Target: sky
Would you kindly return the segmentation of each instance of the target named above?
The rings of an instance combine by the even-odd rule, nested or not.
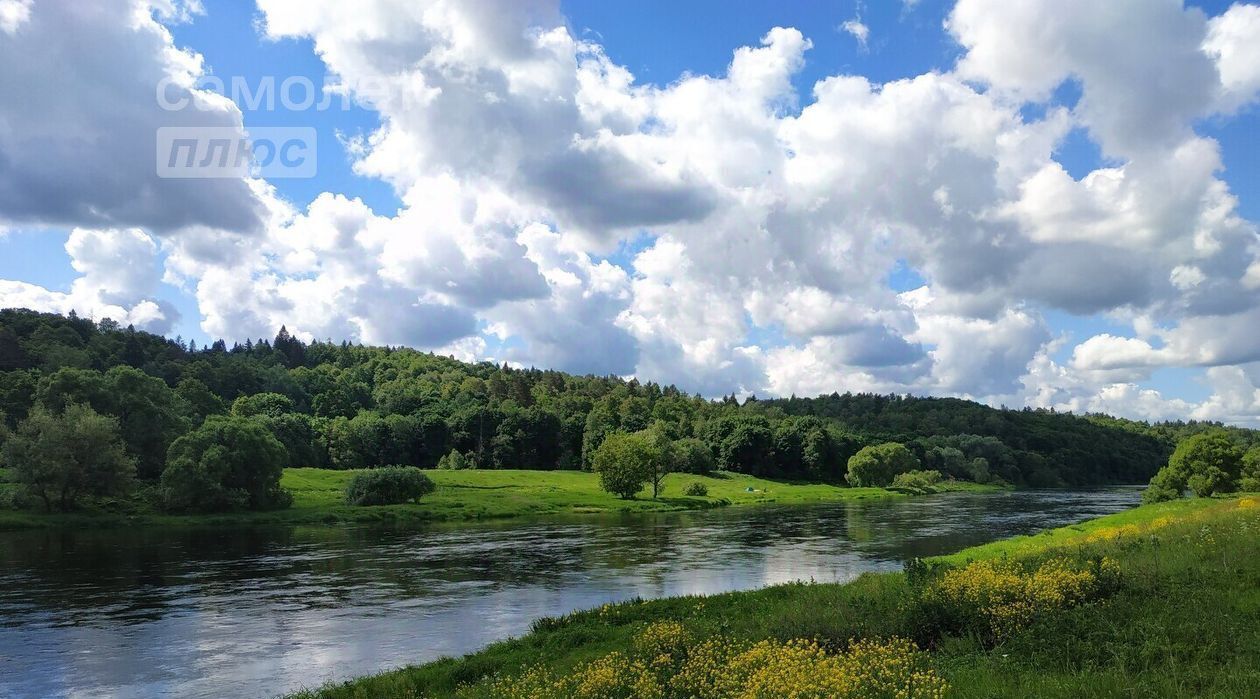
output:
[[[1138,419],[1206,419],[1260,426],[1260,5],[1172,0],[883,0],[822,2],[530,0],[0,0],[0,304],[114,320],[197,343],[273,336],[282,324],[300,337],[410,346],[463,358],[641,378],[704,394],[776,396],[865,391],[961,396],[998,405],[1106,412]],[[244,167],[215,167],[242,138],[252,145]]]

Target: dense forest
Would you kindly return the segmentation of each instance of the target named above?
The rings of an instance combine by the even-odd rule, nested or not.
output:
[[[1197,423],[1151,425],[1101,416],[1078,416],[1047,411],[998,409],[959,399],[857,394],[769,400],[705,399],[672,387],[609,376],[577,376],[555,371],[466,362],[409,349],[326,342],[303,343],[281,328],[276,336],[228,346],[221,341],[202,347],[102,321],[12,309],[0,311],[0,440],[19,433],[20,425],[83,406],[116,422],[120,443],[141,482],[161,477],[172,452],[203,460],[205,451],[188,452],[192,439],[172,451],[173,442],[220,414],[238,421],[236,428],[214,419],[215,439],[251,445],[266,431],[284,448],[277,458],[285,465],[346,469],[394,465],[466,468],[585,469],[608,434],[649,430],[676,446],[680,470],[704,471],[714,468],[775,478],[843,482],[848,459],[862,447],[891,441],[905,444],[926,468],[959,479],[1038,486],[1144,483],[1164,464],[1179,438],[1208,427]],[[1251,440],[1252,432],[1237,430],[1239,440]]]

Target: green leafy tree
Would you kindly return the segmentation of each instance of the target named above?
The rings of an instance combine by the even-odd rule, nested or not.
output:
[[[1238,489],[1247,492],[1255,492],[1260,491],[1260,445],[1248,450],[1243,457]]]
[[[291,502],[291,495],[280,487],[280,480],[288,455],[284,447],[264,426],[254,419],[231,416],[211,416],[201,426],[176,440],[171,446],[167,458],[168,464],[161,477],[161,489],[166,508],[178,512],[213,512],[237,509],[273,509],[287,507]]]
[[[187,377],[182,379],[176,387],[175,392],[179,399],[183,401],[186,416],[194,426],[200,424],[208,415],[222,414],[226,412],[225,403],[218,395],[214,394],[204,382],[194,377]]]
[[[451,450],[448,454],[444,455],[438,462],[438,468],[450,470],[462,470],[475,468],[475,459],[471,456],[467,456],[457,450]]]
[[[4,372],[29,368],[31,363],[28,354],[23,348],[20,338],[9,328],[0,325],[0,372]]]
[[[287,454],[286,467],[325,467],[329,466],[327,449],[315,425],[319,419],[299,413],[282,413],[277,415],[263,414],[250,418],[262,425],[284,446]]]
[[[35,394],[38,383],[38,372],[30,370],[13,370],[9,371],[0,371],[0,412],[5,414],[8,426],[14,426],[26,417],[34,403]]]
[[[329,422],[327,438],[329,454],[332,465],[336,468],[345,469],[369,468],[386,464],[386,457],[392,442],[389,425],[379,414],[369,411],[362,411],[352,419],[338,418]]]
[[[715,462],[711,451],[707,444],[698,438],[684,438],[674,441],[671,446],[672,471],[681,473],[702,474],[709,474],[714,468]]]
[[[296,411],[292,398],[282,394],[271,392],[265,392],[239,397],[232,402],[230,414],[234,416],[247,417],[264,416],[275,417]]]
[[[972,459],[967,463],[966,472],[966,477],[975,482],[983,484],[991,482],[993,478],[989,468],[989,461],[983,457],[977,457]]]
[[[71,404],[58,414],[36,407],[5,442],[0,452],[0,461],[13,470],[17,480],[29,494],[41,500],[49,512],[55,507],[62,511],[73,509],[82,495],[116,495],[126,493],[136,472],[134,459],[126,453],[116,419],[101,415],[84,404]]]
[[[805,476],[816,479],[837,477],[832,468],[837,456],[837,447],[828,430],[824,429],[814,429],[807,432],[802,444],[802,457],[801,461]]]
[[[75,368],[61,368],[41,379],[35,393],[35,403],[47,411],[60,414],[71,404],[86,404],[98,410],[107,403],[108,389],[100,372]]]
[[[618,426],[617,412],[608,398],[596,403],[589,412],[586,419],[583,436],[582,449],[582,461],[584,468],[593,468],[594,455],[607,435],[617,430]]]
[[[643,430],[649,426],[651,411],[650,405],[646,399],[637,397],[625,397],[618,406],[618,422],[620,429],[629,432],[635,432]]]
[[[1174,451],[1167,464],[1152,479],[1143,496],[1144,502],[1155,502],[1180,498],[1185,490],[1190,489],[1199,497],[1206,497],[1219,492],[1230,492],[1237,488],[1244,461],[1243,451],[1223,430],[1196,434],[1182,441]]]
[[[625,499],[631,498],[637,493],[652,479],[660,461],[664,459],[656,439],[645,432],[623,433],[608,434],[595,452],[593,459],[593,469],[599,476],[601,487],[606,491]]]
[[[1142,502],[1151,503],[1180,499],[1188,486],[1189,474],[1179,469],[1175,469],[1170,466],[1166,466],[1159,471],[1152,478],[1149,484],[1142,494]]]
[[[865,447],[849,459],[847,479],[851,485],[861,487],[886,487],[892,484],[895,477],[899,474],[918,469],[921,463],[904,445],[897,443],[886,443]]]
[[[143,479],[156,479],[164,469],[166,452],[174,439],[187,430],[188,424],[182,415],[183,410],[174,391],[163,381],[131,367],[120,366],[109,369],[103,377],[108,397],[106,404],[97,410],[117,417],[123,439],[129,451],[137,460],[137,473]]]
[[[61,413],[68,405],[82,403],[90,406],[99,413],[116,417],[126,449],[137,461],[137,476],[144,479],[155,479],[162,471],[166,451],[173,440],[188,427],[182,413],[187,411],[174,392],[163,381],[130,366],[115,366],[103,374],[89,370],[62,368],[41,380],[37,392],[37,404],[54,413]]]
[[[1194,473],[1187,480],[1187,487],[1198,497],[1211,497],[1214,493],[1225,492],[1232,492],[1237,486],[1236,480],[1230,478],[1227,473],[1216,467],[1208,467],[1201,473]]]
[[[640,434],[645,434],[648,439],[652,441],[657,454],[656,458],[651,462],[651,469],[649,473],[649,481],[652,487],[652,495],[654,499],[659,497],[665,476],[673,470],[678,457],[673,451],[674,443],[671,438],[669,429],[662,423],[654,423],[646,430],[640,431]]]
[[[943,480],[942,474],[935,470],[913,470],[897,474],[893,479],[891,487],[895,489],[909,491],[915,493],[927,493],[932,492],[933,488]]]
[[[511,468],[541,470],[553,470],[560,456],[559,450],[560,420],[554,415],[541,408],[535,406],[525,409],[509,410],[497,426],[495,435],[491,441],[492,460],[495,468]]]
[[[967,457],[960,449],[950,446],[933,446],[924,450],[924,466],[952,477],[971,478]]]
[[[755,475],[759,475],[768,472],[772,457],[773,436],[764,419],[740,421],[729,434],[721,442],[717,461],[720,469]]]
[[[312,407],[315,414],[322,417],[343,417],[350,418],[371,405],[371,390],[367,383],[349,378],[343,373],[330,383],[326,390],[315,395],[312,401]]]

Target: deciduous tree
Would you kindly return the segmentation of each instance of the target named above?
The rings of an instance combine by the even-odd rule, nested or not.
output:
[[[135,474],[135,460],[125,452],[116,418],[101,415],[84,404],[71,404],[58,414],[37,407],[5,442],[0,452],[0,460],[13,470],[17,479],[31,495],[42,500],[46,510],[56,508],[63,511],[73,509],[82,495],[114,495],[126,492]]]

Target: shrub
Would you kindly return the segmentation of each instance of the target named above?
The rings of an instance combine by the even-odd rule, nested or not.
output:
[[[365,506],[376,505],[399,504],[418,500],[422,496],[433,492],[437,488],[432,480],[419,468],[407,466],[389,466],[357,472],[351,480],[346,491],[346,500],[348,504]]]
[[[1074,566],[1064,559],[1055,557],[1032,569],[1010,560],[985,560],[948,570],[922,588],[913,607],[914,625],[928,641],[943,635],[974,635],[989,645],[1005,640],[1040,616],[1108,595],[1118,586],[1119,569],[1113,560],[1105,558],[1097,559],[1084,566]]]
[[[502,676],[459,690],[458,697],[513,697],[521,699],[587,699],[689,697],[700,699],[724,699],[736,697],[835,698],[897,697],[907,699],[935,699],[948,690],[948,685],[929,664],[929,657],[911,641],[900,639],[854,641],[844,653],[831,654],[813,640],[765,640],[752,644],[721,636],[696,642],[680,623],[667,621],[650,624],[634,638],[632,653],[613,652],[559,674],[539,665],[514,676]]]
[[[704,483],[696,481],[688,484],[683,491],[685,495],[689,496],[704,497],[708,496],[708,488]]]
[[[920,465],[918,459],[902,444],[890,443],[864,447],[849,459],[846,479],[852,486],[869,487],[888,487],[896,475],[917,469]]]
[[[476,467],[475,457],[471,453],[466,455],[454,449],[439,459],[437,466],[439,469],[452,470],[462,470],[471,469]]]
[[[214,512],[245,508],[257,510],[287,507],[292,501],[292,495],[280,488],[279,482],[289,455],[284,446],[257,420],[243,417],[211,416],[199,427],[176,440],[168,450],[167,465],[160,478],[162,500],[166,509],[179,512]]]
[[[26,492],[18,487],[0,484],[0,510],[20,510],[24,509],[28,506],[29,502]]]
[[[915,492],[931,492],[935,486],[943,480],[942,474],[935,470],[913,470],[898,474],[894,477],[891,488]]]

